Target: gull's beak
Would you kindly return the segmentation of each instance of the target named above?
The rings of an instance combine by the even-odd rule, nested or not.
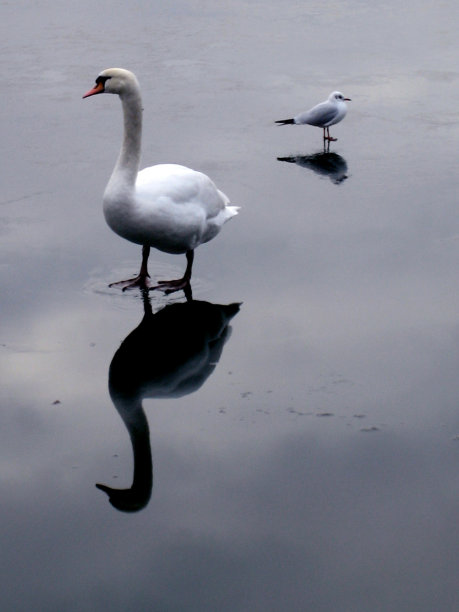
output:
[[[102,82],[101,82],[97,84],[97,85],[82,96],[84,98],[94,95],[99,94],[104,92],[104,86]]]
[[[344,101],[353,101],[349,98],[344,98]]]

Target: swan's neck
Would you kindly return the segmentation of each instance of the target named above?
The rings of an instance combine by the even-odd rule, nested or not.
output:
[[[121,97],[123,111],[124,125],[124,130],[123,141],[120,153],[112,175],[112,179],[121,179],[124,185],[134,186],[137,176],[139,168],[141,148],[142,118],[142,104],[140,92],[136,89],[126,94]]]

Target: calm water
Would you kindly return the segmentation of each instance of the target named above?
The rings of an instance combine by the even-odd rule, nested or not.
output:
[[[331,1],[293,3],[236,1],[221,7],[216,2],[82,2],[72,5],[50,1],[0,4],[2,80],[1,309],[0,545],[2,610],[304,611],[451,611],[458,607],[459,415],[459,355],[458,290],[459,237],[457,155],[459,141],[457,3]],[[115,96],[81,99],[101,69],[113,66],[133,69],[142,85],[144,108],[143,164],[177,161],[208,173],[242,210],[215,240],[196,251],[192,304],[181,296],[122,294],[106,285],[138,270],[141,249],[114,235],[104,223],[100,200],[120,146],[122,112]],[[346,119],[330,130],[338,139],[324,157],[320,129],[273,125],[274,120],[292,116],[325,98],[336,88],[352,99]],[[181,274],[186,258],[152,252],[151,269],[154,279]]]

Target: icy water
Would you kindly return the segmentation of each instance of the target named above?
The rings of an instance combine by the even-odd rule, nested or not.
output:
[[[1,239],[0,550],[1,610],[298,612],[451,611],[458,608],[459,538],[459,358],[458,289],[459,235],[457,154],[459,138],[457,2],[335,2],[96,2],[1,2],[2,122],[0,224]],[[179,162],[208,173],[242,210],[213,241],[197,249],[192,283],[194,302],[177,295],[123,293],[107,284],[138,272],[140,248],[117,237],[105,224],[100,200],[121,144],[121,108],[115,95],[81,99],[102,69],[115,65],[133,70],[141,83],[144,108],[143,164]],[[324,156],[319,128],[273,125],[325,99],[336,88],[352,99],[346,119],[330,129],[338,139]],[[150,269],[154,279],[181,275],[186,258],[152,252]]]

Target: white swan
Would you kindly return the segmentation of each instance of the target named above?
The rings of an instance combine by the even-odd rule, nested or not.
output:
[[[299,125],[306,124],[323,128],[323,136],[324,140],[333,141],[338,140],[330,136],[329,130],[329,126],[334,125],[341,121],[345,116],[347,112],[346,102],[352,99],[344,97],[342,93],[338,91],[334,91],[329,96],[327,100],[318,104],[309,110],[305,111],[290,119],[281,120],[274,122],[280,125],[294,124]]]
[[[142,263],[138,277],[112,284],[124,288],[161,289],[168,293],[186,288],[190,281],[195,247],[215,237],[224,223],[237,213],[238,207],[230,206],[228,197],[218,189],[208,176],[180,165],[162,164],[149,167],[139,171],[142,123],[142,104],[139,84],[135,75],[127,69],[111,68],[101,72],[97,78],[95,86],[85,94],[83,98],[102,93],[119,94],[122,104],[124,119],[124,133],[122,147],[116,164],[105,190],[103,201],[105,219],[112,230],[127,240],[142,245]],[[151,246],[167,253],[186,253],[187,263],[185,274],[180,280],[162,281],[155,287],[150,286],[147,264]]]

